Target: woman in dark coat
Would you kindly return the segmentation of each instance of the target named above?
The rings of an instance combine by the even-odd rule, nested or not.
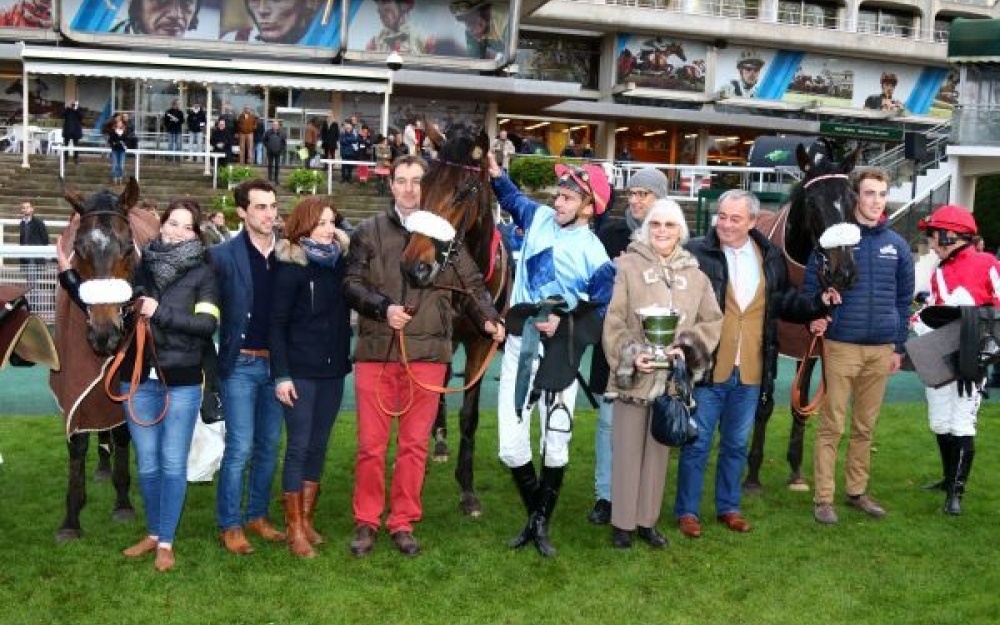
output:
[[[275,274],[269,342],[276,397],[284,406],[287,440],[282,479],[289,550],[298,557],[314,557],[313,545],[324,541],[313,527],[313,517],[323,471],[329,438],[341,404],[345,377],[350,371],[349,350],[351,333],[348,310],[342,293],[343,267],[349,240],[347,234],[335,227],[336,213],[327,199],[311,195],[300,202],[284,224],[288,238],[276,244],[275,252],[278,262]]]

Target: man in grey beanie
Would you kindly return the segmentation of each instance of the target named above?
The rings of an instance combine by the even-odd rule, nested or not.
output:
[[[629,180],[627,188],[628,206],[624,219],[609,219],[597,234],[612,261],[627,249],[633,233],[642,224],[647,212],[656,200],[665,198],[668,193],[668,180],[662,171],[648,166],[633,173]],[[591,523],[602,525],[609,523],[611,518],[612,436],[612,403],[601,400],[595,439],[595,488],[596,504],[587,517]],[[609,372],[608,362],[600,345],[596,343],[592,359],[590,387],[594,393],[603,394],[606,389]]]

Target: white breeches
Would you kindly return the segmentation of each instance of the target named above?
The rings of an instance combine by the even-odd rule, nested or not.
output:
[[[977,415],[982,397],[978,390],[974,390],[971,396],[959,396],[957,382],[953,382],[939,388],[926,388],[926,394],[930,429],[936,434],[950,434],[956,436],[975,436],[976,430]]]
[[[498,456],[507,467],[523,466],[532,460],[531,437],[531,415],[515,409],[515,385],[522,337],[508,335],[504,351],[498,393]],[[545,425],[549,416],[541,400],[538,405],[541,434],[540,445],[544,447],[544,465],[550,467],[562,467],[567,464],[572,425],[570,416],[574,410],[578,384],[575,380],[562,393],[562,399],[569,413],[560,410],[554,411],[548,429]],[[537,357],[533,364],[531,377],[532,383],[539,362]]]

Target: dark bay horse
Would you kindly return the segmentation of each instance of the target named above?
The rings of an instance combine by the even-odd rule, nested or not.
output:
[[[496,228],[491,191],[486,162],[489,140],[485,132],[480,132],[477,137],[459,136],[441,144],[442,137],[433,130],[433,124],[427,124],[428,135],[439,151],[439,156],[423,179],[421,186],[421,208],[445,218],[456,231],[455,245],[450,254],[462,245],[478,265],[497,310],[503,310],[510,288],[510,268]],[[481,512],[481,505],[473,485],[473,462],[476,432],[478,428],[481,381],[474,378],[491,354],[492,341],[470,323],[465,315],[455,313],[453,333],[456,348],[461,344],[465,354],[464,378],[469,386],[464,392],[459,422],[460,444],[455,474],[461,490],[460,507],[464,514],[478,516]],[[420,276],[424,286],[432,284],[431,267],[444,264],[443,251],[428,237],[413,233],[402,259],[403,270],[411,276]],[[438,419],[434,426],[435,460],[447,459],[446,424],[447,409],[442,396]],[[459,295],[454,298],[456,309],[462,306]]]
[[[851,288],[856,277],[852,246],[841,246],[824,249],[820,242],[821,237],[831,227],[853,221],[853,213],[857,200],[849,176],[856,163],[860,148],[851,153],[841,164],[832,161],[833,149],[827,140],[821,139],[807,148],[800,143],[796,152],[799,166],[805,176],[792,190],[789,202],[777,214],[762,211],[756,227],[773,242],[784,250],[790,283],[797,287],[803,283],[806,264],[811,253],[816,252],[821,262],[821,283],[841,290]],[[748,471],[743,488],[754,493],[762,490],[759,474],[763,460],[766,428],[773,410],[773,397],[759,404],[748,457]],[[790,488],[807,491],[808,487],[801,473],[805,427],[808,416],[800,414],[793,407],[791,432],[787,454],[791,475],[788,482]],[[806,326],[779,321],[778,333],[780,353],[793,358],[800,364],[807,351],[811,337]],[[805,369],[799,391],[801,397],[809,397],[811,372],[816,362],[815,357],[804,362]]]
[[[86,501],[85,463],[90,432],[111,432],[112,481],[117,492],[113,515],[116,520],[130,520],[136,516],[128,494],[130,482],[128,446],[130,439],[121,406],[110,400],[102,385],[102,379],[113,354],[123,338],[123,319],[125,307],[132,298],[131,281],[141,245],[156,236],[159,226],[155,215],[135,207],[139,198],[139,185],[131,178],[120,197],[105,190],[85,198],[76,192],[66,192],[65,197],[76,213],[59,241],[80,277],[79,306],[62,287],[57,288],[55,342],[62,367],[50,374],[50,386],[65,417],[69,462],[65,517],[56,535],[57,543],[81,537],[80,513]]]

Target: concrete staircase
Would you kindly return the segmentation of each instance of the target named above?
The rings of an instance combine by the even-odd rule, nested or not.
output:
[[[46,221],[69,219],[73,208],[63,199],[63,182],[59,177],[58,160],[53,156],[31,155],[29,169],[21,168],[21,154],[0,154],[0,218],[20,218],[20,202],[30,200],[35,207],[36,215]],[[225,188],[213,189],[211,176],[204,176],[204,164],[145,159],[141,163],[140,178],[141,198],[154,200],[161,209],[176,197],[190,197],[199,202],[205,212],[211,211],[215,198],[225,193]],[[389,199],[379,194],[376,183],[342,185],[339,181],[339,172],[334,172],[333,202],[335,207],[355,224],[377,211],[384,209]],[[110,164],[108,160],[94,156],[82,156],[80,164],[66,163],[65,186],[87,195],[103,189],[120,190],[110,185]],[[286,216],[295,205],[296,197],[290,189],[280,188],[278,193],[279,209]],[[17,228],[7,228],[4,232],[4,243],[17,243]],[[133,172],[133,160],[126,161],[126,177]],[[266,179],[266,168],[255,167],[260,176]],[[291,173],[292,167],[282,167],[282,178]],[[53,244],[59,229],[49,228]]]

